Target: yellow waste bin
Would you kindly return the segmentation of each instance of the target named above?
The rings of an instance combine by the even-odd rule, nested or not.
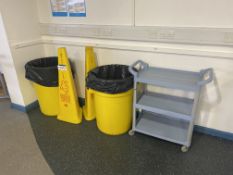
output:
[[[58,91],[58,87],[48,87],[40,85],[36,83],[33,83],[33,86],[35,90],[38,100],[41,112],[46,115],[49,116],[54,116],[58,115],[59,110]]]
[[[33,82],[33,86],[35,90],[38,100],[41,112],[44,114],[48,116],[54,116],[58,115],[59,111],[58,92],[58,71],[57,67],[58,63],[58,57],[46,57],[42,58],[39,58],[28,62],[25,66],[26,73],[25,76],[27,79]]]
[[[133,94],[133,90],[131,89],[126,92],[115,94],[110,94],[99,92],[91,89],[91,93],[93,93],[94,97],[95,112],[96,116],[97,125],[100,131],[107,134],[112,135],[117,135],[122,134],[126,132],[130,129],[132,120],[132,114]]]
[[[128,66],[122,65],[108,65],[104,66],[98,67],[89,72],[86,81],[87,88],[89,88],[89,91],[93,97],[94,101],[94,106],[91,108],[95,111],[97,126],[100,131],[106,134],[113,135],[118,135],[122,134],[126,132],[130,129],[132,120],[133,91],[133,77],[128,70]]]

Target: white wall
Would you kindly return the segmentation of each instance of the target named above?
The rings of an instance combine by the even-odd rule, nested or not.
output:
[[[215,81],[206,87],[203,92],[200,103],[200,110],[198,118],[196,122],[199,125],[224,131],[233,132],[232,121],[233,110],[231,107],[233,96],[232,90],[233,88],[233,79],[231,75],[233,74],[233,59],[221,57],[220,55],[216,56],[208,56],[211,50],[212,46],[205,47],[209,49],[206,56],[200,56],[200,51],[203,51],[203,46],[183,46],[184,52],[186,54],[178,53],[170,53],[165,50],[160,52],[144,51],[145,47],[152,48],[157,48],[161,47],[161,44],[155,43],[148,45],[146,43],[134,42],[113,41],[109,40],[100,40],[76,38],[48,37],[44,37],[45,42],[47,40],[51,41],[53,39],[54,44],[45,44],[46,56],[54,55],[57,51],[57,47],[66,47],[70,58],[75,62],[76,71],[78,76],[78,82],[77,86],[79,89],[79,96],[84,97],[85,82],[84,75],[84,71],[85,55],[83,46],[88,45],[96,46],[95,49],[99,65],[110,64],[125,64],[129,65],[138,59],[142,59],[152,66],[156,66],[179,69],[197,71],[201,69],[212,67],[214,69],[216,77]],[[232,48],[214,46],[212,50],[217,50],[225,52],[233,51]],[[183,45],[173,44],[167,44],[166,47],[172,49],[179,49]],[[129,50],[126,48],[132,48],[137,47],[139,51]],[[67,43],[65,44],[58,44],[60,43]],[[109,47],[108,49],[103,47]]]
[[[6,23],[10,40],[20,42],[25,41],[25,47],[14,47],[13,56],[23,95],[25,104],[33,101],[35,97],[29,83],[22,76],[24,63],[32,58],[43,55],[47,56],[56,55],[58,47],[63,46],[67,47],[69,57],[75,62],[76,71],[78,76],[78,86],[80,96],[84,97],[84,60],[85,56],[84,49],[84,45],[91,45],[96,46],[96,52],[99,65],[116,63],[125,64],[131,64],[138,59],[141,59],[153,66],[157,66],[197,71],[203,68],[213,67],[216,74],[216,82],[208,85],[204,92],[204,96],[202,97],[199,116],[196,122],[200,125],[216,129],[233,133],[232,120],[233,111],[231,104],[233,84],[232,73],[233,62],[231,58],[226,56],[227,54],[231,55],[233,51],[232,47],[197,45],[190,45],[166,44],[167,49],[158,49],[162,43],[145,43],[108,40],[102,40],[68,37],[42,37],[47,44],[43,45],[45,52],[44,54],[41,44],[30,46],[30,40],[37,40],[40,36],[37,26],[39,20],[34,12],[35,8],[35,1],[28,0],[24,0],[25,5],[23,15],[20,19],[25,19],[28,23],[24,21],[27,25],[32,24],[30,29],[24,31],[25,26],[20,26],[16,20],[20,20],[17,16],[22,10],[18,11],[12,7],[13,1],[5,1],[5,5],[12,9],[13,17],[6,16],[10,13],[5,12]],[[196,11],[199,7],[197,1],[189,1],[193,6],[189,6],[186,2],[179,0],[184,5],[176,4],[172,1],[157,1],[148,0],[146,6],[143,1],[136,0],[136,25],[147,25],[184,26],[195,27],[199,26],[210,27],[232,27],[233,23],[228,19],[232,17],[232,11],[229,10],[232,4],[230,0],[218,1],[209,1],[203,2],[200,11],[200,16],[196,16]],[[41,23],[75,24],[104,25],[133,25],[133,18],[132,1],[112,1],[103,0],[93,1],[87,0],[87,18],[55,18],[51,17],[51,12],[47,0],[37,0],[40,19]],[[140,12],[141,7],[144,7],[145,15]],[[181,10],[180,8],[188,9],[189,13]],[[19,32],[15,31],[12,27],[16,28],[19,27]],[[145,48],[149,48],[149,52],[145,52]],[[159,15],[159,19],[153,18]],[[33,20],[29,19],[31,14]],[[24,37],[18,36],[22,33]],[[150,11],[154,12],[150,16]],[[174,19],[169,18],[174,15]],[[172,49],[172,53],[167,51]],[[25,9],[29,6],[29,10]],[[202,57],[200,53],[204,53]],[[216,11],[219,10],[221,14]]]
[[[231,0],[171,0],[136,0],[135,4],[136,8],[135,15],[136,22],[135,22],[137,26],[164,26],[195,27],[206,27],[227,28],[233,28],[233,10],[232,12],[233,1]]]
[[[62,24],[60,23],[67,24],[79,24],[100,25],[132,25],[133,23],[133,0],[93,0],[86,0],[86,11],[87,17],[52,17],[51,12],[50,1],[48,0],[37,0],[38,5],[38,9],[41,23],[51,23]]]
[[[41,38],[39,28],[39,21],[38,17],[36,0],[23,0],[19,1],[9,0],[0,0],[0,9],[5,26],[8,37],[9,44],[11,49],[11,54],[13,63],[6,66],[11,66],[10,69],[15,69],[17,76],[18,81],[12,80],[12,83],[7,82],[8,87],[10,92],[10,95],[12,102],[24,106],[36,100],[34,92],[29,81],[24,78],[25,73],[24,66],[27,61],[44,55],[43,46],[35,45],[29,45],[26,47],[22,47],[15,49],[14,45],[19,43],[30,42]],[[16,98],[11,95],[13,91],[19,96],[23,96],[23,100]],[[4,49],[2,54],[8,54]],[[7,74],[4,76],[12,76]]]
[[[194,27],[205,27],[228,28],[233,28],[233,12],[231,7],[233,6],[233,0],[178,0],[175,1],[169,0],[117,0],[86,0],[87,17],[52,17],[51,13],[50,0],[37,0],[38,5],[38,9],[41,23],[71,24],[103,25],[134,25],[134,21],[136,26],[149,26]],[[135,1],[135,12],[134,9],[134,1]],[[135,14],[135,20],[134,17],[134,12]]]
[[[9,45],[6,32],[5,30],[4,23],[3,24],[1,13],[0,14],[0,44],[1,42],[0,49],[0,58],[1,72],[4,74],[8,89],[10,97],[12,102],[18,104],[24,104],[22,95],[20,89],[19,83],[18,81],[17,74],[14,68],[15,67],[14,64]]]
[[[36,39],[40,37],[39,28],[39,24],[38,20],[37,9],[36,0],[22,0],[18,1],[12,0],[1,0],[0,3],[0,10],[2,14],[8,36],[9,41],[10,39],[10,44],[17,42],[19,42],[31,40]]]
[[[57,48],[64,45],[68,50],[69,57],[75,62],[78,79],[78,86],[80,96],[84,97],[85,82],[84,75],[84,60],[85,56],[84,49],[84,45],[94,45],[99,65],[119,63],[120,64],[131,64],[139,58],[147,62],[152,66],[157,66],[196,71],[201,69],[210,67],[214,68],[216,76],[216,80],[205,88],[201,99],[199,116],[196,123],[203,126],[233,133],[233,129],[232,125],[233,121],[233,108],[231,107],[233,83],[232,72],[233,60],[231,57],[233,50],[231,46],[226,47],[222,46],[186,44],[143,42],[134,42],[119,40],[108,40],[67,37],[60,37],[44,36],[43,39],[48,44],[44,44],[46,57],[57,53]],[[61,24],[83,24],[94,25],[98,24],[113,25],[134,25],[134,21],[136,26],[158,26],[181,27],[190,27],[194,29],[197,27],[208,27],[205,29],[224,27],[229,28],[233,28],[233,21],[232,0],[207,0],[203,1],[199,0],[179,0],[175,1],[167,0],[135,0],[135,19],[134,19],[133,10],[128,6],[134,5],[132,1],[117,2],[104,0],[96,2],[87,0],[87,3],[91,5],[89,9],[87,5],[87,12],[91,16],[95,14],[98,21],[88,18],[77,18],[73,19],[67,18],[55,18],[51,17],[51,12],[45,0],[38,0],[40,19],[40,23]],[[111,14],[106,16],[100,16],[110,4],[110,9],[113,8],[113,14],[117,13],[114,10],[119,11],[121,6],[123,7],[122,12],[123,16],[118,14],[119,19],[112,16]],[[62,31],[66,29],[63,26]],[[128,8],[129,13],[126,12]],[[183,39],[185,40],[185,34]]]

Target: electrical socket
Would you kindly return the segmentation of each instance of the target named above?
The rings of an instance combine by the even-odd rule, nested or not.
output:
[[[164,31],[159,31],[158,36],[159,34],[159,39],[172,40],[175,38],[175,31],[173,30],[162,30]]]
[[[147,37],[150,39],[158,39],[158,31],[152,30],[148,32],[149,36]]]
[[[226,32],[224,35],[224,43],[233,43],[233,32]]]
[[[103,28],[101,29],[102,28],[98,29],[98,34],[99,36],[108,37],[112,36],[112,29],[108,28]]]
[[[65,34],[67,34],[67,28],[65,27],[57,27],[57,31],[60,35],[60,33]]]

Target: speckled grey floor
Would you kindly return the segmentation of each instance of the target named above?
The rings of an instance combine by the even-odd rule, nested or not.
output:
[[[24,113],[10,108],[10,104],[9,100],[0,99],[0,175],[52,175],[53,173],[46,161],[42,155],[40,150],[37,144],[27,115]]]
[[[186,153],[181,153],[180,146],[153,138],[145,135],[137,134],[131,137],[126,134],[114,137],[105,135],[98,131],[95,122],[84,122],[80,125],[74,125],[61,122],[52,117],[46,117],[42,115],[38,109],[29,112],[30,121],[40,148],[43,154],[50,166],[57,175],[144,175],[229,175],[233,174],[233,141],[223,140],[213,137],[196,133],[194,135],[192,148]]]

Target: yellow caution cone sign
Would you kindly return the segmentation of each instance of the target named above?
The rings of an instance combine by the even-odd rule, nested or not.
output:
[[[86,88],[85,93],[85,106],[83,108],[83,114],[86,120],[90,121],[94,119],[95,119],[95,114],[94,101],[94,97],[92,92]],[[85,58],[85,77],[87,77],[89,71],[96,67],[97,65],[94,52],[92,47],[86,47],[85,52],[86,57]]]
[[[77,100],[78,100],[73,78],[70,65],[65,48],[59,48],[58,51],[58,66],[59,86],[59,113],[57,118],[62,121],[63,121],[75,124],[81,123],[82,119],[82,111]]]

